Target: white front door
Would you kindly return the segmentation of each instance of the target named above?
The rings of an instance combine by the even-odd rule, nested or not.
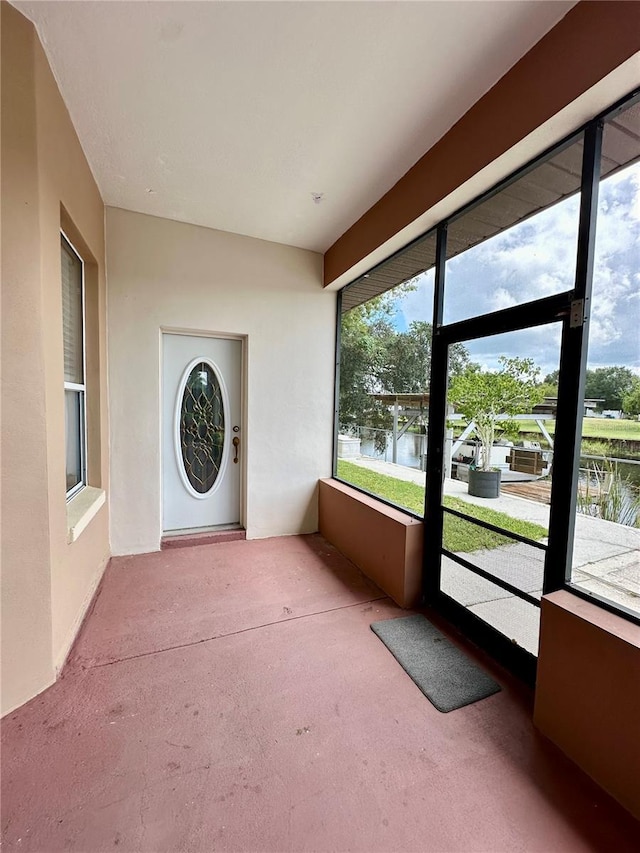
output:
[[[175,532],[238,524],[240,520],[240,477],[242,448],[241,421],[241,377],[242,343],[238,340],[164,333],[162,385],[163,395],[163,530]]]

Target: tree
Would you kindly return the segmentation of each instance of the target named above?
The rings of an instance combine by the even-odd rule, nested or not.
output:
[[[603,400],[598,408],[604,409],[619,410],[623,409],[623,399],[625,395],[633,390],[635,377],[633,373],[629,368],[618,366],[610,366],[587,371],[585,383],[585,398]]]
[[[559,370],[555,370],[545,376],[543,382],[541,382],[539,386],[544,397],[558,397]]]
[[[429,389],[432,346],[432,325],[426,321],[413,321],[405,332],[397,332],[392,323],[393,307],[382,301],[373,300],[347,312],[342,316],[340,366],[340,423],[346,426],[366,426],[389,429],[392,421],[388,407],[372,398],[374,393],[401,394],[416,394],[427,393]],[[469,353],[461,343],[450,346],[449,375],[458,375],[469,363]]]
[[[509,358],[503,356],[499,358],[500,368],[497,372],[482,371],[478,365],[471,364],[451,381],[449,389],[449,400],[462,415],[475,423],[475,430],[481,444],[481,469],[487,472],[491,468],[490,457],[496,429],[510,426],[509,419],[530,410],[543,396],[537,383],[539,369],[531,359]]]
[[[625,414],[629,416],[636,417],[640,415],[640,379],[635,376],[632,388],[624,395],[622,402],[622,409]]]
[[[629,368],[618,366],[612,366],[591,370],[587,370],[585,380],[585,398],[599,400],[598,409],[626,410],[623,404],[625,396],[633,391],[637,378]],[[558,390],[559,370],[546,375],[541,387],[545,396],[557,396]]]
[[[543,397],[558,397],[558,385],[545,381],[538,386]]]
[[[428,322],[413,321],[406,332],[396,332],[393,328],[385,343],[385,358],[378,375],[382,390],[386,393],[423,393],[428,389],[430,372],[432,327]]]
[[[370,396],[377,391],[377,374],[384,359],[383,355],[384,351],[383,341],[385,336],[384,321],[380,319],[372,323],[361,306],[343,314],[341,326],[340,378],[340,404],[339,419],[342,424],[352,427],[365,424],[371,426],[386,426],[385,420],[390,420],[385,409]]]
[[[373,399],[372,394],[382,392],[379,376],[386,359],[386,349],[388,341],[395,333],[392,323],[399,301],[407,294],[416,289],[415,280],[410,280],[344,313],[341,318],[339,409],[339,422],[346,427],[366,426],[383,429],[390,428],[392,419],[388,408]]]
[[[406,332],[397,332],[392,329],[385,342],[385,360],[378,377],[384,392],[389,393],[421,394],[429,391],[432,350],[432,325],[424,321],[413,321]],[[462,343],[452,344],[449,351],[449,376],[458,375],[469,363],[469,353]]]

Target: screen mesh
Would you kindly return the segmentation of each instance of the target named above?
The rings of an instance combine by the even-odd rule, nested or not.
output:
[[[517,597],[475,574],[451,559],[443,555],[441,573],[441,587],[442,591],[508,638],[515,644],[537,656],[538,650],[540,612],[539,608]]]
[[[444,531],[443,544],[446,550],[450,551],[495,577],[538,599],[542,596],[544,569],[546,551],[513,539],[507,535],[501,535],[480,526],[470,519],[466,520],[444,510]]]

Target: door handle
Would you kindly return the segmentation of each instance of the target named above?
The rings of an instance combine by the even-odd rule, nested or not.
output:
[[[240,441],[239,437],[235,436],[234,437],[232,442],[235,450],[235,454],[234,463],[238,464],[238,453],[240,442]]]

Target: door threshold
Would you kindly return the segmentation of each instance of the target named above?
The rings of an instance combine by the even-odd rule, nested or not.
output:
[[[238,525],[228,525],[214,528],[193,530],[178,532],[174,531],[164,534],[161,539],[161,550],[217,544],[246,539],[246,530]]]

